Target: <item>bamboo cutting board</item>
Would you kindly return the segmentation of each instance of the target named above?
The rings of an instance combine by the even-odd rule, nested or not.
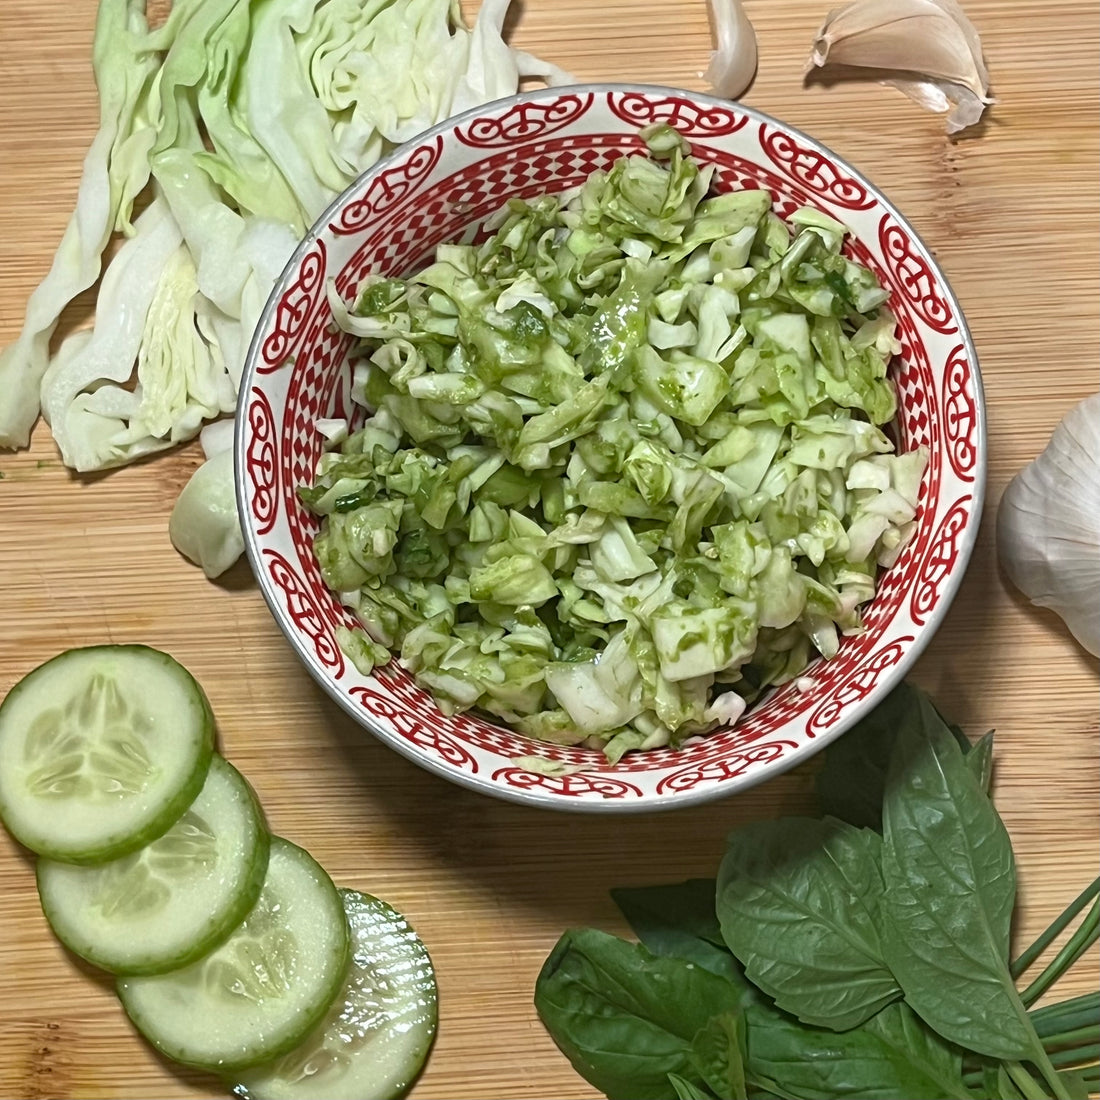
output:
[[[0,694],[39,662],[65,648],[107,641],[143,642],[169,650],[205,684],[218,719],[223,752],[253,781],[275,830],[311,850],[339,882],[378,894],[404,911],[433,952],[441,991],[441,1028],[432,1059],[413,1096],[435,1100],[593,1097],[544,1034],[530,1002],[536,972],[561,930],[585,923],[620,932],[607,887],[713,874],[727,830],[754,817],[811,810],[812,762],[742,796],[676,814],[610,820],[535,812],[469,793],[421,771],[358,730],[314,685],[283,642],[244,563],[214,585],[172,551],[165,531],[173,500],[200,460],[196,446],[103,477],[72,477],[40,425],[28,452],[0,454]],[[963,590],[916,673],[950,715],[974,734],[997,727],[997,801],[1015,842],[1021,881],[1020,943],[1030,940],[1096,872],[1100,840],[1097,671],[1052,615],[1032,609],[1003,583],[993,553],[993,510],[1009,477],[1039,451],[1067,407],[1097,389],[1100,357],[1097,22],[1092,0],[969,0],[968,9],[982,36],[998,102],[978,132],[950,142],[942,123],[890,89],[859,82],[803,88],[800,73],[827,0],[745,0],[759,36],[761,70],[745,101],[812,133],[875,180],[908,216],[942,262],[970,321],[984,371],[990,427],[990,482],[983,534]],[[212,1097],[226,1095],[214,1079],[160,1062],[133,1033],[104,980],[69,957],[52,939],[38,908],[31,862],[3,834],[0,847],[0,1096],[28,1098]],[[90,66],[93,0],[1,0],[0,19],[0,346],[16,338],[27,296],[44,274],[65,221],[97,116]],[[634,80],[699,88],[710,49],[705,0],[527,0],[513,15],[515,41],[588,80]],[[1096,988],[1096,954],[1063,988],[1066,995]],[[66,328],[85,321],[90,297],[65,315]]]

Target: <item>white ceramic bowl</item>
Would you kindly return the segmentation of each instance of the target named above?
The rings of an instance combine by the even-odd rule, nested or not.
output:
[[[744,789],[807,759],[869,710],[900,680],[939,625],[964,573],[979,525],[985,474],[984,408],[976,355],[958,303],[929,253],[900,213],[866,179],[814,140],[753,110],[701,95],[654,86],[587,85],[525,94],[469,112],[425,133],[367,172],[327,210],[299,247],[271,297],[252,344],[241,388],[236,435],[237,490],[248,554],[271,612],[311,674],[354,719],[385,743],[431,771],[483,793],[544,807],[609,812],[643,811],[689,805]],[[671,122],[690,140],[695,158],[716,165],[716,187],[767,187],[781,216],[807,203],[846,223],[854,231],[849,253],[878,273],[897,315],[903,352],[891,369],[899,397],[898,435],[902,450],[924,444],[930,456],[919,500],[918,530],[897,563],[882,575],[862,635],[844,638],[837,657],[813,664],[799,682],[774,690],[734,726],[670,749],[633,753],[611,767],[600,753],[536,742],[468,713],[448,718],[396,663],[363,677],[339,650],[333,628],[355,623],[322,582],[310,545],[319,523],[296,499],[295,488],[311,481],[322,445],[317,418],[351,414],[349,338],[335,329],[325,293],[330,280],[347,300],[368,272],[405,276],[427,263],[438,244],[468,235],[508,199],[562,191],[640,147],[639,128],[658,119]],[[523,769],[515,758],[534,755],[581,769],[556,777]]]

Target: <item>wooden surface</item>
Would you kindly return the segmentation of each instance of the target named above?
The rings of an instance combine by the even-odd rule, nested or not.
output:
[[[338,881],[382,895],[407,913],[435,957],[441,993],[441,1030],[430,1064],[413,1094],[420,1098],[580,1098],[593,1096],[542,1032],[530,1002],[535,974],[560,931],[589,922],[619,931],[607,888],[714,873],[726,831],[749,818],[808,809],[813,763],[739,797],[674,815],[599,820],[530,811],[465,792],[415,768],[354,727],[317,689],[283,642],[244,564],[215,586],[175,554],[165,532],[172,501],[199,460],[195,446],[103,477],[71,477],[40,424],[29,453],[0,453],[0,694],[34,666],[63,648],[106,641],[140,641],[169,650],[199,677],[214,703],[223,751],[253,780],[275,829],[313,851]],[[973,733],[997,726],[997,801],[1014,838],[1021,879],[1020,941],[1029,939],[1098,871],[1097,663],[1083,656],[1051,614],[1034,611],[1005,587],[993,554],[992,517],[1004,484],[1043,445],[1064,411],[1099,385],[1097,24],[1093,0],[971,0],[967,8],[981,33],[999,102],[980,131],[952,143],[941,121],[891,90],[870,84],[802,87],[800,73],[825,0],[745,0],[758,32],[761,70],[745,101],[815,134],[883,187],[936,252],[964,307],[978,348],[987,388],[991,452],[987,520],[966,584],[916,676]],[[31,864],[5,835],[0,839],[0,1097],[195,1097],[224,1095],[215,1080],[162,1064],[131,1031],[106,982],[75,963],[52,939],[38,908]],[[90,69],[93,0],[1,0],[0,22],[0,345],[14,340],[28,294],[45,272],[70,207],[97,115]],[[514,38],[586,79],[639,80],[698,88],[710,45],[704,0],[525,0]],[[1064,989],[1079,993],[1097,985],[1096,957]]]

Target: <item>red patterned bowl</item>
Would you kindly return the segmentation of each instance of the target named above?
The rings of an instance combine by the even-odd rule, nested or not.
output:
[[[327,210],[297,250],[273,294],[252,343],[238,407],[236,453],[238,501],[250,559],[271,610],[308,670],[345,710],[385,743],[426,768],[475,790],[530,804],[581,811],[642,811],[693,804],[746,788],[807,758],[874,706],[899,681],[940,623],[963,575],[981,515],[985,467],[984,409],[976,354],[957,302],[930,254],[904,219],[865,178],[810,138],[748,108],[700,95],[654,87],[590,85],[525,94],[475,110],[428,131],[365,174]],[[672,748],[632,754],[610,767],[599,752],[538,743],[470,714],[449,717],[395,664],[365,678],[342,654],[333,634],[337,624],[356,625],[323,583],[310,547],[318,522],[296,499],[295,488],[311,480],[323,442],[315,421],[350,413],[349,338],[335,329],[325,292],[330,280],[347,299],[369,271],[403,276],[426,264],[437,246],[475,228],[511,196],[529,198],[571,187],[641,145],[637,130],[655,120],[669,120],[690,139],[695,157],[716,165],[716,186],[768,188],[782,216],[807,203],[846,223],[854,231],[850,254],[873,269],[889,292],[904,350],[892,369],[900,400],[898,432],[903,450],[924,444],[930,453],[917,512],[918,531],[896,564],[883,574],[862,635],[844,638],[836,658],[817,661],[800,680],[773,691],[734,726]],[[567,766],[559,777],[526,770],[516,758],[538,756]]]

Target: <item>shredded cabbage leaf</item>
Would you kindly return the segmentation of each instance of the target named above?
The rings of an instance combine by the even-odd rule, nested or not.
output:
[[[20,336],[0,354],[0,447],[25,447],[40,410],[39,386],[49,364],[49,342],[65,307],[100,278],[102,255],[114,231],[132,234],[131,214],[136,195],[144,188],[149,176],[148,156],[157,132],[147,109],[159,58],[148,46],[144,0],[101,0],[97,16],[93,65],[100,101],[100,126],[85,159],[75,207],[47,276],[30,297]]]
[[[119,466],[193,438],[205,423],[233,411],[249,343],[264,306],[298,239],[339,193],[392,148],[460,110],[515,93],[522,75],[565,84],[569,75],[505,44],[501,32],[510,0],[486,0],[470,28],[452,0],[177,0],[163,25],[150,29],[143,0],[100,0],[93,56],[101,106],[100,128],[86,159],[75,211],[46,278],[30,299],[22,333],[0,356],[0,446],[25,446],[41,410],[66,465],[84,472]],[[207,522],[183,536],[186,516],[222,515],[231,498],[231,464],[220,458],[188,489],[188,501],[171,528],[174,542],[189,557],[220,570],[239,539],[218,536],[202,547]],[[91,334],[78,331],[50,355],[50,341],[63,308],[99,278],[109,243],[117,232],[128,238],[106,266]],[[131,220],[138,195],[146,199],[141,217]]]
[[[893,562],[912,532],[925,454],[898,454],[885,430],[897,411],[887,366],[899,349],[884,292],[871,271],[843,255],[845,226],[809,208],[783,222],[765,191],[712,192],[712,169],[696,163],[681,136],[663,123],[642,131],[649,154],[625,157],[569,195],[508,202],[483,245],[443,244],[428,267],[407,279],[368,276],[351,304],[329,290],[337,323],[357,336],[352,397],[367,412],[361,424],[324,427],[329,441],[313,480],[299,496],[323,520],[313,547],[324,578],[377,644],[394,653],[448,712],[477,708],[538,739],[602,748],[610,761],[732,723],[768,688],[799,676],[816,655],[834,656],[841,636],[862,631],[861,608],[874,596],[878,569]]]

